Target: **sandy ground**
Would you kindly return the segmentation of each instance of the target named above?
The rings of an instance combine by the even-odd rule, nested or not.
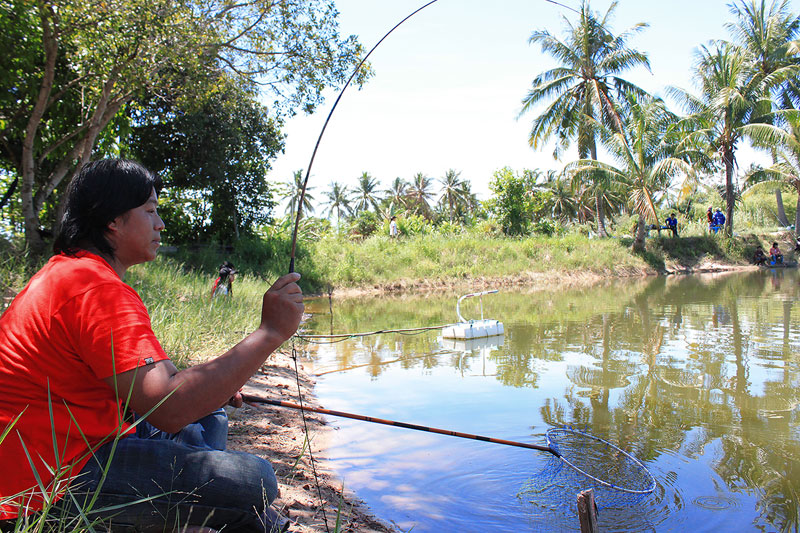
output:
[[[307,440],[301,410],[261,404],[246,404],[241,408],[229,412],[230,423],[229,448],[256,454],[270,461],[275,469],[279,484],[280,494],[272,507],[291,522],[290,531],[300,533],[335,531],[339,520],[339,531],[366,533],[399,531],[373,517],[363,503],[352,493],[342,490],[342,484],[317,455],[323,449],[332,430],[320,414],[305,412],[305,426],[309,429]],[[242,392],[270,399],[299,403],[298,382],[304,405],[320,407],[313,395],[314,380],[303,361],[297,360],[298,373],[295,373],[295,363],[290,353],[279,351],[271,355],[258,374],[249,381]],[[314,459],[314,469],[307,448],[309,441]]]

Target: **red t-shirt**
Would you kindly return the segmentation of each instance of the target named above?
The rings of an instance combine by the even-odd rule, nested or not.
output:
[[[0,445],[0,500],[27,491],[15,501],[29,511],[42,509],[41,493],[28,456],[49,493],[58,477],[49,472],[62,468],[59,485],[80,471],[89,459],[89,445],[94,448],[110,436],[126,432],[129,427],[122,419],[121,407],[126,397],[126,391],[120,391],[119,396],[102,379],[167,358],[152,330],[149,315],[139,295],[121,279],[103,258],[84,251],[76,257],[55,255],[29,282],[0,318],[0,434],[18,415],[22,414]],[[0,519],[16,518],[18,505],[0,506]]]

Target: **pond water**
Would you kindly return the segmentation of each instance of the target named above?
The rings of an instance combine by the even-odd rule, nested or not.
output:
[[[578,290],[506,289],[482,298],[484,316],[504,322],[505,336],[472,346],[441,339],[441,330],[370,335],[326,344],[317,340],[302,345],[319,376],[315,392],[324,408],[531,444],[546,444],[545,432],[551,427],[576,426],[617,444],[640,459],[658,482],[651,496],[604,505],[606,495],[598,493],[600,527],[616,531],[799,531],[800,481],[800,310],[793,309],[800,292],[796,270],[778,269],[754,272],[617,281]],[[575,500],[580,488],[574,480],[551,482],[542,475],[550,472],[548,453],[330,416],[329,421],[337,429],[325,457],[346,486],[383,519],[414,532],[469,531],[579,531]],[[455,306],[458,293],[434,293],[412,296],[307,301],[307,334],[354,333],[437,326],[457,321]],[[460,312],[466,319],[481,318],[478,298],[463,301]]]

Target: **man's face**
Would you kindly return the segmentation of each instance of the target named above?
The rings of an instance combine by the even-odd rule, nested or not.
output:
[[[164,224],[157,212],[157,198],[154,190],[152,190],[149,198],[145,203],[122,214],[109,224],[109,237],[115,248],[115,256],[117,260],[127,267],[155,259],[157,251],[161,240],[160,233],[164,228]]]

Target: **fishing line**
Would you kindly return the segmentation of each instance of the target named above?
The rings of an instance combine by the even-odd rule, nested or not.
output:
[[[559,6],[570,10],[578,14],[580,14],[581,13],[577,10],[571,7],[561,3],[554,0],[545,0],[545,1]]]
[[[302,211],[302,207],[311,170],[321,141],[328,124],[345,91],[351,82],[370,56],[381,43],[396,29],[406,21],[423,9],[438,1],[439,0],[431,0],[404,18],[388,31],[368,52],[353,71],[338,95],[324,123],[319,135],[309,163],[303,183],[297,209],[297,213],[293,231],[290,256],[289,273],[294,272],[297,234]]]
[[[375,335],[395,333],[405,335],[418,335],[426,331],[442,329],[453,324],[445,325],[413,328],[393,329],[378,330],[370,332],[356,333],[332,334],[309,335],[301,334],[295,334],[296,337],[311,344],[333,344],[355,338],[371,336]],[[334,339],[328,342],[323,342],[317,339]]]
[[[306,189],[315,157],[322,138],[329,122],[345,91],[351,82],[373,52],[393,31],[418,12],[439,0],[431,0],[404,18],[387,32],[368,52],[355,68],[339,93],[324,123],[319,135],[306,171],[297,208],[297,213],[292,236],[290,258],[289,273],[294,272],[295,265],[296,245],[298,231]],[[300,385],[297,355],[293,337],[292,346],[292,356],[295,366],[297,388],[300,401],[300,407],[306,438],[309,443],[309,457],[320,503],[322,509],[326,532],[330,533],[328,527],[320,486],[315,466],[315,462],[311,448],[306,418],[302,403],[302,393]]]
[[[551,453],[574,471],[612,489],[634,494],[649,494],[655,489],[655,480],[647,469],[635,458],[623,450],[603,439],[569,429],[551,430],[547,432],[548,446],[544,447],[494,439],[402,423],[364,417],[359,419],[416,429],[511,445],[522,445],[529,448],[545,450]],[[431,0],[404,18],[387,32],[369,51],[355,68],[339,93],[324,123],[317,140],[302,185],[292,237],[290,257],[289,272],[295,272],[296,245],[300,219],[302,215],[302,208],[311,171],[320,143],[328,124],[346,89],[373,52],[392,32],[418,12],[439,0]],[[592,476],[596,464],[588,464],[581,468],[581,457],[588,457],[595,461],[609,454],[625,467],[612,470],[609,475],[621,475],[624,483],[635,482],[636,488],[629,489],[599,476]],[[301,410],[306,437],[310,443],[304,409],[323,413],[327,411],[303,406],[296,349],[293,336],[292,347],[292,358],[294,359],[298,392],[301,404],[284,405]],[[325,524],[325,529],[329,532],[320,486],[315,466],[315,461],[309,444],[309,455]],[[575,458],[571,461],[564,458],[563,448],[574,452]],[[577,10],[553,0],[544,0],[571,10],[578,14]],[[274,402],[247,395],[253,401]],[[327,412],[339,416],[350,416],[346,413]],[[278,402],[279,406],[289,402]],[[591,453],[580,453],[585,449]],[[349,333],[347,338],[354,338]]]
[[[299,405],[303,426],[305,438],[308,445],[309,458],[316,487],[321,510],[322,510],[323,521],[327,533],[331,533],[328,527],[327,517],[317,472],[315,466],[315,461],[313,455],[311,440],[304,409],[302,393],[299,378],[299,372],[295,342],[293,337],[292,342],[292,358],[294,362]]]

